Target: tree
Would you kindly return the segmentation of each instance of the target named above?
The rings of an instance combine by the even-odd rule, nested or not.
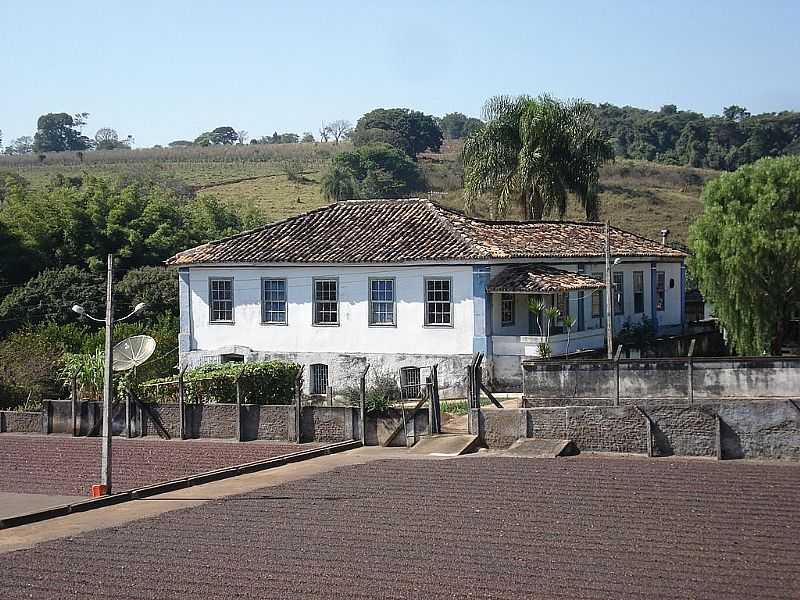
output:
[[[336,200],[359,198],[392,198],[401,197],[422,188],[423,180],[419,167],[411,158],[402,151],[389,145],[378,143],[360,147],[353,151],[341,153],[335,156],[328,171],[323,178],[323,192],[328,199]]]
[[[127,271],[117,285],[115,290],[121,304],[132,306],[139,302],[144,302],[147,306],[146,316],[153,316],[163,314],[178,316],[179,301],[178,296],[178,274],[176,269],[159,266],[146,266]]]
[[[29,136],[22,136],[15,139],[5,148],[5,154],[12,155],[22,155],[31,154],[33,151],[33,138]]]
[[[541,219],[545,212],[556,211],[561,217],[565,212],[569,192],[575,193],[590,220],[597,217],[597,186],[600,165],[613,158],[613,148],[597,127],[591,104],[579,101],[562,102],[548,96],[538,98],[498,96],[489,100],[484,109],[486,120],[484,127],[467,139],[463,150],[465,203],[468,209],[482,194],[492,194],[495,200],[494,213],[505,215],[513,204],[520,206],[528,219]]]
[[[336,202],[359,198],[360,189],[352,170],[340,164],[333,164],[323,175],[321,182],[322,193],[325,198]]]
[[[327,143],[329,140],[330,136],[330,132],[328,127],[329,126],[324,123],[323,122],[322,126],[319,131],[320,139],[323,143]]]
[[[310,132],[304,132],[302,137],[301,140],[302,143],[311,143],[315,142],[314,135]]]
[[[37,152],[55,152],[75,150],[85,150],[91,148],[91,141],[85,136],[81,135],[80,127],[84,125],[88,113],[80,113],[77,120],[67,113],[48,113],[38,118],[37,125],[37,132],[34,137],[33,149]]]
[[[358,121],[352,137],[355,146],[362,146],[380,141],[394,145],[404,151],[414,159],[418,154],[427,150],[438,152],[441,147],[443,138],[441,129],[434,118],[421,112],[402,108],[385,109],[379,108],[365,114]],[[380,140],[379,135],[387,136]]]
[[[728,120],[733,121],[739,122],[746,118],[750,116],[750,113],[744,108],[737,105],[731,105],[723,109],[723,117]]]
[[[462,137],[466,138],[472,135],[478,131],[482,128],[484,124],[482,120],[477,118],[469,117],[463,127],[462,133]]]
[[[346,139],[352,133],[352,124],[346,120],[336,120],[327,125],[329,133],[333,138],[334,144],[338,144],[342,139]]]
[[[247,141],[248,137],[248,133],[247,131],[242,129],[237,131],[237,138],[238,144],[245,144]]]
[[[236,143],[239,139],[238,132],[233,127],[227,126],[218,127],[210,132],[210,140],[212,144],[219,145],[230,145]]]
[[[129,149],[132,142],[132,136],[128,136],[126,140],[120,142],[118,133],[113,128],[100,128],[95,135],[95,149],[101,150]]]
[[[768,350],[772,354],[780,354],[788,322],[800,306],[800,246],[800,156],[776,158],[765,158],[707,182],[702,195],[704,213],[691,229],[690,244],[693,254],[690,267],[705,298],[714,305],[715,312],[729,335],[734,349],[741,354],[758,355]]]
[[[194,140],[193,144],[202,147],[209,147],[212,143],[212,132],[203,132]]]
[[[459,112],[453,112],[443,116],[440,121],[440,126],[446,139],[460,139],[465,136],[463,132],[467,121],[467,116]]]
[[[193,142],[188,140],[176,140],[169,143],[168,146],[174,148],[189,147],[193,145]]]

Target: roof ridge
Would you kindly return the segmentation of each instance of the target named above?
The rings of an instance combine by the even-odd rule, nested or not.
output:
[[[466,234],[458,229],[454,224],[451,219],[447,218],[443,213],[449,212],[458,214],[465,217],[459,212],[429,200],[427,200],[429,207],[437,219],[441,223],[460,240],[483,255],[487,254],[486,248],[482,246]]]

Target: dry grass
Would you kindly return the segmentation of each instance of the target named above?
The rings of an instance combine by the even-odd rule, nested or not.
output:
[[[212,194],[252,214],[257,210],[264,221],[271,221],[291,216],[326,204],[320,192],[319,180],[330,159],[338,152],[353,148],[348,142],[339,145],[314,143],[307,144],[250,145],[179,149],[150,149],[123,151],[85,152],[82,162],[75,152],[49,154],[42,164],[36,156],[18,157],[0,157],[0,170],[17,172],[32,181],[35,186],[46,185],[56,173],[74,177],[89,173],[104,176],[141,171],[158,173],[166,177],[184,181],[203,195]],[[657,238],[661,229],[667,227],[676,241],[687,242],[689,226],[703,210],[699,198],[704,182],[718,174],[713,171],[663,165],[640,161],[621,160],[604,168],[601,177],[601,217],[618,226],[649,238]],[[449,140],[438,154],[426,153],[419,157],[419,163],[435,200],[453,208],[463,209],[461,142]],[[286,172],[287,162],[302,171],[303,179],[298,182],[289,181]],[[490,217],[490,201],[484,200],[474,207],[474,215]],[[583,212],[573,200],[565,217],[572,219],[583,219]],[[519,213],[511,213],[508,218],[519,218]]]

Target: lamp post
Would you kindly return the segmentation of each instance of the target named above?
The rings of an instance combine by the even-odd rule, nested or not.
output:
[[[103,392],[103,411],[101,455],[101,480],[100,495],[111,494],[112,488],[112,435],[111,402],[113,393],[112,360],[113,336],[113,323],[124,321],[144,309],[146,305],[138,302],[131,313],[120,319],[114,320],[113,315],[113,271],[114,259],[112,254],[107,254],[106,311],[105,319],[96,318],[88,314],[82,306],[77,304],[73,305],[72,310],[79,315],[104,324],[105,328],[104,375]]]

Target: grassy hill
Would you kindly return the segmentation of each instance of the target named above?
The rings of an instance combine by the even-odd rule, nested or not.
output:
[[[76,177],[84,174],[113,175],[148,173],[182,182],[199,195],[213,195],[249,213],[257,211],[264,220],[277,220],[327,204],[320,192],[319,180],[331,157],[341,150],[350,149],[349,144],[301,144],[228,146],[203,148],[122,150],[79,153],[73,152],[48,154],[42,161],[36,156],[0,157],[0,172],[13,172],[23,176],[35,186],[44,186],[59,174],[65,177]],[[716,171],[662,165],[646,161],[620,160],[603,170],[601,177],[601,215],[615,225],[650,238],[657,238],[662,227],[670,228],[673,240],[687,241],[688,227],[702,210],[699,198],[704,182],[717,175]],[[452,143],[445,146],[441,153],[421,155],[419,161],[435,200],[455,208],[462,208],[460,144]],[[571,205],[566,218],[583,219],[578,205]],[[490,216],[488,204],[481,204],[474,209],[479,216]]]

